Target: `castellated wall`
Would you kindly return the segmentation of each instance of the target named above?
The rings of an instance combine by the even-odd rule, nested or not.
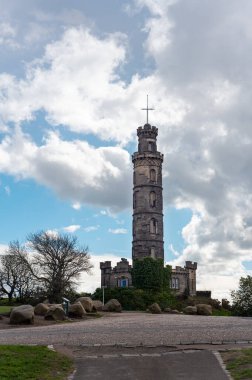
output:
[[[131,265],[129,265],[128,259],[122,258],[120,262],[118,262],[116,266],[112,268],[111,263],[111,261],[100,262],[101,276],[101,287],[106,287],[110,288],[119,287],[128,287],[132,286],[132,279],[130,271],[131,269]]]
[[[176,266],[176,267],[172,269],[171,288],[175,291],[176,294],[187,294],[191,296],[196,296],[196,277],[197,263],[189,261],[186,261],[185,266],[184,268],[179,266]]]

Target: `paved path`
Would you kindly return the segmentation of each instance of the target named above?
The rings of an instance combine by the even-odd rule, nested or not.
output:
[[[220,365],[215,355],[209,351],[188,351],[184,352],[178,351],[173,352],[155,353],[144,354],[130,353],[119,355],[109,355],[85,357],[76,361],[77,369],[73,380],[153,380],[180,380],[213,380],[228,380],[229,378]]]
[[[153,345],[167,344],[194,343],[209,343],[215,341],[233,341],[252,340],[252,318],[224,317],[191,316],[187,315],[173,315],[167,314],[155,315],[144,313],[122,313],[120,314],[110,314],[100,318],[73,323],[67,323],[42,327],[14,328],[0,331],[0,344],[64,344],[68,345],[103,344],[112,344],[119,343]]]

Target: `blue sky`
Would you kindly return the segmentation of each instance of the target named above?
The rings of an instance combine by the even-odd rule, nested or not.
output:
[[[11,240],[25,241],[28,234],[42,229],[77,234],[81,245],[88,245],[95,266],[92,277],[84,276],[81,282],[82,290],[90,291],[99,286],[99,261],[110,259],[115,262],[121,257],[131,257],[132,172],[131,155],[136,149],[136,128],[145,123],[145,114],[141,109],[145,104],[147,92],[150,97],[150,106],[156,107],[149,120],[159,128],[158,147],[164,155],[163,177],[165,216],[165,260],[173,265],[184,265],[185,260],[198,261],[198,289],[212,289],[215,297],[228,296],[231,289],[237,286],[239,278],[251,273],[252,224],[251,127],[251,58],[252,28],[250,20],[252,5],[249,0],[243,0],[243,8],[234,0],[188,0],[76,1],[32,1],[0,0],[1,13],[0,18],[0,208],[1,215],[0,246],[2,252]]]

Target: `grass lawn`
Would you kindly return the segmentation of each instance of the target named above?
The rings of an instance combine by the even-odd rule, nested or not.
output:
[[[41,346],[26,346],[0,345],[0,380],[61,380],[66,379],[73,369],[73,363],[71,359],[61,354],[48,349],[47,347]]]
[[[221,355],[226,365],[227,370],[229,370],[234,380],[240,380],[244,379],[249,380],[247,379],[252,379],[252,348],[248,348],[250,349],[234,350],[225,352],[221,352]]]
[[[10,311],[13,306],[0,306],[0,314],[4,314],[10,312]]]

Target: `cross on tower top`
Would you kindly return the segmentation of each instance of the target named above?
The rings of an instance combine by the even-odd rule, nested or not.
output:
[[[154,108],[149,108],[148,103],[148,94],[147,96],[147,107],[146,108],[142,108],[142,110],[146,110],[147,116],[147,125],[148,123],[148,114],[150,110],[154,110]]]

